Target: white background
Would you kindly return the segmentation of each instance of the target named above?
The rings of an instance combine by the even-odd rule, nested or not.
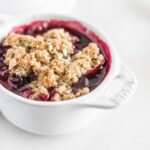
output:
[[[150,86],[149,88],[150,80],[150,2],[147,0],[91,0],[79,0],[75,5],[71,13],[75,15],[91,21],[99,25],[110,35],[117,47],[120,56],[135,73],[138,79],[138,88],[136,93],[132,99],[124,106],[115,110],[103,111],[103,118],[98,118],[87,126],[87,127],[77,132],[63,136],[56,136],[50,137],[33,135],[25,132],[13,126],[0,114],[0,150],[51,150],[101,150],[150,150]],[[65,5],[61,7],[65,7]]]

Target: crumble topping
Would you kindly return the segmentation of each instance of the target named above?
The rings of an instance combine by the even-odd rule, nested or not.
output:
[[[80,40],[62,28],[57,28],[55,29],[51,29],[45,33],[41,35],[32,36],[28,35],[24,35],[11,33],[3,42],[3,46],[9,47],[6,53],[5,58],[5,63],[8,67],[11,75],[16,75],[20,77],[26,77],[31,74],[34,74],[36,77],[36,81],[32,81],[29,86],[32,90],[32,94],[28,97],[33,100],[42,96],[51,97],[55,101],[67,100],[84,95],[90,92],[90,89],[87,87],[82,88],[75,92],[72,89],[72,85],[77,82],[78,82],[82,75],[86,74],[90,70],[104,63],[105,60],[103,55],[100,52],[99,48],[96,43],[89,43],[89,45],[78,52],[74,55],[74,43]],[[51,87],[54,90],[53,95],[50,95],[49,90]]]

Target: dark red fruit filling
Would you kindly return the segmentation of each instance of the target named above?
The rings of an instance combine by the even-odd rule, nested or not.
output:
[[[105,58],[105,62],[101,65],[93,69],[88,71],[86,74],[81,77],[79,81],[72,86],[74,92],[84,87],[89,87],[91,91],[95,89],[104,79],[109,71],[111,63],[111,58],[108,45],[103,41],[93,32],[89,30],[80,23],[76,21],[68,21],[56,20],[53,20],[49,21],[37,21],[33,22],[30,24],[17,27],[14,27],[11,32],[20,34],[31,35],[43,34],[45,32],[50,29],[57,28],[63,28],[67,31],[76,36],[79,38],[79,41],[75,43],[74,53],[75,51],[75,53],[87,46],[89,43],[93,42],[97,43],[99,47],[101,52]],[[1,43],[0,48],[0,84],[1,84],[9,90],[13,92],[26,98],[28,98],[33,94],[33,90],[32,89],[28,87],[28,82],[29,83],[34,80],[36,80],[36,77],[32,74],[27,77],[19,77],[15,75],[11,76],[9,73],[8,66],[7,66],[3,63],[4,59],[4,56],[7,51],[8,47],[3,47]],[[50,96],[44,95],[44,94],[39,96],[36,100],[45,101],[54,101],[53,99],[54,95],[58,92],[53,88],[49,88],[49,92]]]

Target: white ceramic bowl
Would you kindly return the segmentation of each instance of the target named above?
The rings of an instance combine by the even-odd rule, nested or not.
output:
[[[12,28],[12,27],[31,22],[35,20],[46,20],[55,19],[72,20],[76,20],[80,22],[88,28],[95,32],[101,39],[107,43],[110,49],[110,53],[112,58],[111,68],[107,76],[101,84],[93,91],[86,95],[69,101],[57,102],[44,102],[30,101],[20,96],[16,95],[5,88],[0,84],[0,91],[3,97],[0,101],[0,109],[3,115],[11,122],[18,127],[27,131],[38,134],[45,135],[51,135],[62,134],[66,133],[71,132],[85,126],[91,121],[100,113],[102,109],[108,109],[115,108],[119,106],[129,100],[135,91],[136,87],[136,79],[134,75],[130,70],[119,58],[117,54],[116,49],[112,42],[102,30],[101,28],[76,18],[62,15],[57,15],[47,14],[45,15],[32,15],[28,17],[24,17],[22,20],[14,19],[11,21],[6,21],[1,25],[0,30],[0,41],[4,38]],[[104,94],[104,90],[108,88],[116,78],[121,80],[123,83],[123,85],[117,93],[110,97]]]

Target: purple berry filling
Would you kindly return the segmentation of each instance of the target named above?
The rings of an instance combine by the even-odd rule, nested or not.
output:
[[[88,87],[91,91],[95,89],[104,79],[108,73],[111,65],[111,58],[109,50],[109,48],[106,43],[99,38],[96,34],[89,30],[81,24],[79,22],[73,21],[52,20],[50,21],[35,21],[28,25],[25,25],[13,28],[11,32],[20,34],[31,35],[35,36],[35,35],[44,33],[50,29],[57,28],[63,28],[67,31],[73,35],[77,36],[80,40],[73,45],[75,46],[74,51],[75,53],[87,46],[89,43],[93,42],[97,43],[100,49],[100,51],[105,58],[105,62],[101,65],[93,69],[88,71],[85,75],[82,76],[78,82],[73,84],[72,88],[74,92],[84,87]],[[28,85],[31,81],[36,80],[36,78],[33,73],[32,75],[31,73],[28,77],[19,77],[15,75],[13,75],[13,76],[9,74],[8,65],[7,67],[4,63],[4,56],[7,51],[8,47],[3,47],[1,42],[0,47],[0,84],[1,84],[6,88],[14,93],[27,98],[33,93],[32,89],[29,88]],[[49,92],[50,96],[48,98],[46,95],[42,95],[35,100],[46,101],[53,101],[53,95],[58,92],[53,88],[49,88]]]

